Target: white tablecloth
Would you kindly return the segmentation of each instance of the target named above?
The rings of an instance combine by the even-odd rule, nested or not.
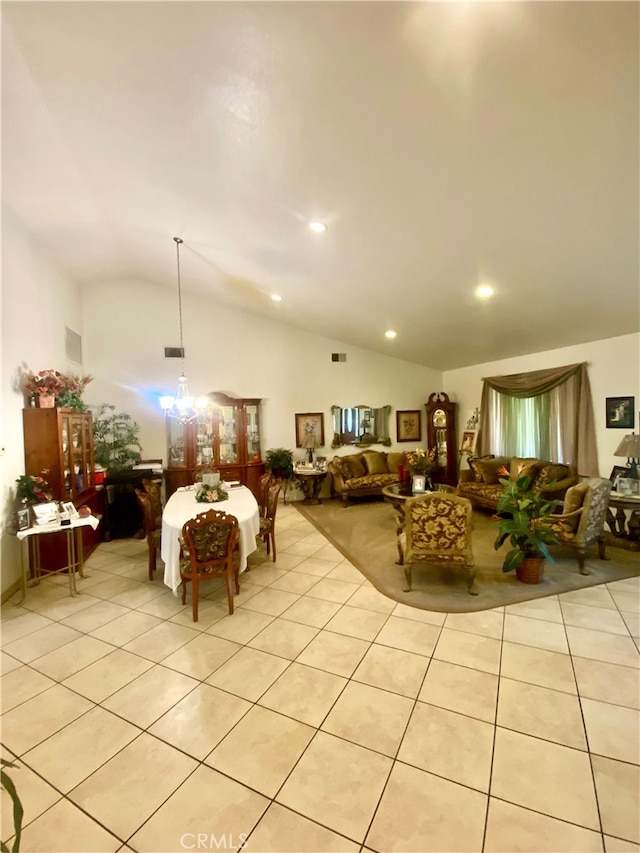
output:
[[[242,486],[229,489],[229,500],[216,503],[200,503],[195,500],[195,489],[185,490],[178,490],[171,495],[164,509],[162,519],[162,533],[161,556],[165,564],[164,583],[175,591],[180,586],[179,555],[180,548],[178,540],[185,522],[197,515],[213,509],[235,516],[239,523],[240,553],[240,572],[246,568],[248,555],[257,549],[256,537],[259,532],[259,508],[253,493],[247,488]]]

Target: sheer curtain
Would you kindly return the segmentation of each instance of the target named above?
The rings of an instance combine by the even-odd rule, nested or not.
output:
[[[598,466],[594,416],[586,363],[558,368],[484,379],[478,448],[478,455],[486,454],[530,456],[564,462],[575,466],[580,474],[598,476]]]

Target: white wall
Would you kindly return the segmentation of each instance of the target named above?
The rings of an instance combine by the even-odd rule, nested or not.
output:
[[[258,317],[183,293],[185,368],[191,394],[220,391],[243,397],[262,398],[263,450],[280,446],[295,449],[295,412],[324,412],[325,447],[318,454],[332,456],[331,406],[391,405],[390,434],[395,443],[395,409],[422,409],[430,392],[441,390],[442,373],[295,329],[278,322]],[[159,405],[159,396],[175,392],[182,365],[179,359],[164,359],[164,346],[179,346],[176,291],[142,282],[118,282],[83,290],[86,368],[97,379],[88,386],[84,399],[92,403],[109,402],[132,415],[140,425],[144,456],[166,458],[164,420]],[[347,362],[331,362],[331,352],[346,352]]]
[[[79,366],[65,362],[65,325],[82,335],[82,310],[78,288],[65,281],[56,271],[41,248],[5,206],[3,212],[2,290],[2,416],[0,445],[6,449],[0,456],[0,486],[2,497],[2,512],[0,516],[0,566],[2,574],[2,592],[20,578],[20,556],[17,540],[10,532],[13,511],[15,507],[15,480],[24,473],[24,454],[22,424],[23,395],[20,386],[20,371],[34,371],[50,368],[69,373],[79,373]]]
[[[578,363],[587,362],[594,409],[600,476],[608,477],[613,466],[626,463],[613,454],[625,431],[605,427],[605,397],[630,396],[635,397],[635,432],[640,429],[640,334],[632,334],[519,357],[506,359],[445,372],[443,381],[445,390],[459,402],[459,428],[463,429],[474,408],[480,406],[483,377],[511,374]]]

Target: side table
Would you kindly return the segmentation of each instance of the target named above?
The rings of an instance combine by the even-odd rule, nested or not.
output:
[[[631,543],[629,547],[633,550],[640,550],[640,497],[624,495],[613,492],[610,494],[606,520],[612,534],[617,537],[627,537]],[[625,510],[632,510],[629,519],[626,518]],[[614,517],[613,509],[617,510]]]
[[[70,595],[74,596],[77,592],[75,575],[77,570],[83,579],[83,564],[84,560],[82,538],[82,527],[90,526],[95,530],[98,526],[100,519],[93,516],[74,518],[69,525],[63,526],[58,522],[51,524],[36,526],[17,532],[17,538],[24,545],[21,549],[22,575],[22,597],[18,603],[22,603],[26,597],[27,577],[29,569],[29,559],[25,559],[25,550],[30,550],[35,584],[40,583],[41,573],[40,548],[40,537],[47,534],[65,532],[67,543],[67,564],[60,569],[48,570],[47,574],[56,574],[64,571],[68,571]]]
[[[323,481],[327,475],[327,471],[306,471],[296,470],[295,477],[304,495],[303,505],[322,504],[319,494]]]

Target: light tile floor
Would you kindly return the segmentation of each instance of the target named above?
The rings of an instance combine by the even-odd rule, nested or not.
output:
[[[64,578],[52,578],[29,590],[23,606],[2,606],[2,754],[20,764],[12,773],[26,810],[22,852],[236,850],[243,844],[246,851],[358,851],[435,853],[493,851],[621,853],[640,850],[640,781],[639,578],[480,613],[446,615],[414,609],[381,596],[292,506],[280,506],[277,519],[279,558],[274,564],[260,548],[251,558],[233,616],[227,615],[225,590],[213,582],[201,603],[199,623],[163,583],[160,561],[154,582],[147,581],[145,541],[120,540],[102,544],[89,558],[79,597],[70,599]],[[8,797],[2,792],[2,839],[12,836]]]

